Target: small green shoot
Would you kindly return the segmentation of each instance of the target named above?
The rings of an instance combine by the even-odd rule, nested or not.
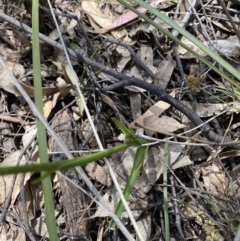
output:
[[[124,190],[123,193],[124,196],[125,198],[127,202],[129,198],[135,183],[138,176],[148,149],[148,148],[147,144],[146,146],[141,146],[137,148],[134,159],[133,167]],[[139,138],[136,138],[134,134],[125,126],[120,122],[114,118],[111,119],[114,123],[122,132],[128,139],[133,141],[137,143],[139,143],[139,145],[146,144],[148,142],[144,140]],[[121,201],[120,200],[117,207],[115,212],[116,216],[120,218],[122,213],[124,209],[124,207]],[[116,227],[114,221],[111,225],[112,228]]]
[[[126,200],[127,202],[129,198],[135,183],[138,176],[146,155],[148,148],[148,146],[140,146],[142,147],[138,147],[135,155],[133,167],[124,190],[123,193]],[[122,213],[124,209],[123,203],[120,201],[116,209],[115,213],[118,218],[120,218]],[[110,227],[115,228],[115,224],[113,221]]]

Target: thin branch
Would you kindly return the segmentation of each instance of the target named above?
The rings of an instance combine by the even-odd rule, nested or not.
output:
[[[77,53],[70,49],[67,49],[70,56],[74,58],[83,63],[85,63],[110,75],[111,75],[121,81],[117,83],[103,89],[106,91],[114,90],[125,86],[134,85],[147,90],[156,95],[159,99],[164,101],[168,103],[177,109],[188,117],[196,126],[203,125],[201,129],[202,129],[203,133],[208,139],[217,143],[226,142],[231,142],[231,138],[225,138],[213,132],[210,126],[202,121],[195,112],[194,112],[177,100],[172,97],[165,91],[160,88],[160,87],[144,82],[137,78],[128,76],[118,72],[108,67],[103,66],[100,64],[85,57],[78,53]],[[1,18],[11,23],[27,32],[31,34],[32,32],[31,28],[8,16],[3,13],[0,13],[0,18]],[[41,33],[39,36],[41,40],[63,51],[63,47],[58,43],[52,40],[46,36]],[[232,148],[240,148],[240,145],[234,145],[233,143]]]

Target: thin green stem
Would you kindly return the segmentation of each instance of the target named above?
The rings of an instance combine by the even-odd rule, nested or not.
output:
[[[167,185],[167,177],[168,163],[169,155],[168,144],[166,141],[164,148],[164,161],[163,178],[163,182],[164,188],[163,186],[164,204],[164,215],[165,233],[165,240],[168,241],[170,240],[169,221],[168,204],[168,189],[166,185]]]
[[[146,154],[148,149],[148,146],[140,146],[142,147],[138,147],[135,155],[133,167],[129,177],[123,193],[126,200],[127,202],[129,198],[135,183],[138,176],[144,160]],[[118,218],[120,218],[122,213],[124,209],[123,203],[120,201],[116,209],[115,213]],[[113,228],[116,226],[114,222],[111,225],[112,229]]]
[[[34,164],[26,165],[15,167],[1,167],[0,170],[0,175],[5,175],[23,173],[31,172],[38,173],[43,171],[44,172],[48,172],[48,174],[50,174],[56,171],[84,165],[88,164],[88,163],[96,161],[113,154],[126,149],[127,148],[133,146],[138,146],[140,142],[138,142],[132,141],[134,142],[129,142],[121,144],[112,148],[104,150],[100,152],[91,154],[86,156],[80,157],[70,160],[64,160],[59,162],[53,163]]]
[[[42,90],[41,92],[42,87],[40,67],[40,54],[39,31],[39,0],[33,0],[32,3],[32,21],[33,37],[32,35],[33,42],[32,47],[33,51],[33,66],[34,88],[34,92],[35,102],[38,109],[43,114],[43,106],[42,99],[43,101]],[[46,221],[48,229],[49,235],[49,239],[52,241],[57,241],[59,240],[57,231],[57,227],[54,212],[54,198],[53,196],[51,180],[50,176],[48,176],[42,180],[42,184],[44,196],[44,200],[46,215]],[[41,121],[37,119],[37,125],[38,143],[40,162],[44,164],[48,163],[47,145],[46,132],[44,126]],[[41,172],[41,176],[44,176],[46,172]]]

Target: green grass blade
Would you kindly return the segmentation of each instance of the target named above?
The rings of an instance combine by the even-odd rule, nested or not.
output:
[[[58,162],[53,163],[33,164],[26,165],[14,167],[1,167],[0,170],[0,175],[4,175],[15,174],[31,172],[38,173],[44,171],[42,172],[47,172],[50,174],[56,171],[62,170],[78,166],[82,166],[87,164],[101,159],[123,150],[132,146],[137,146],[140,144],[137,142],[127,142],[111,148],[102,151],[97,153],[90,154],[86,156],[80,157],[70,160],[65,160]]]
[[[40,67],[40,54],[39,31],[39,0],[33,0],[32,3],[32,25],[33,33],[32,37],[33,45],[32,43],[33,55],[33,66],[34,88],[34,92],[35,102],[38,109],[43,114],[43,104],[42,99],[43,101],[42,90],[41,92],[42,87]],[[49,235],[49,239],[53,241],[59,241],[57,230],[57,228],[54,211],[55,210],[54,205],[54,198],[53,196],[51,180],[50,176],[48,176],[42,180],[42,184],[44,196],[44,203],[46,215],[46,222],[48,230]],[[46,132],[44,126],[39,119],[37,120],[37,124],[38,144],[40,161],[44,164],[48,163],[47,144]],[[41,176],[45,175],[45,172],[41,172]]]
[[[126,137],[131,137],[129,138],[134,137],[136,136],[128,129],[128,128],[115,118],[111,118],[112,122],[120,129],[123,134],[125,134]]]
[[[165,240],[168,241],[170,240],[169,220],[168,205],[168,190],[167,186],[165,186],[163,187],[164,203],[164,216],[165,234]],[[164,150],[164,160],[163,177],[163,185],[167,185],[167,174],[168,166],[169,154],[168,143],[165,143]]]
[[[144,159],[148,149],[148,146],[140,146],[142,147],[138,147],[135,155],[133,167],[132,169],[126,185],[123,193],[126,200],[127,202],[131,193],[135,183],[138,175],[142,166]],[[124,207],[121,201],[120,201],[116,209],[115,213],[118,218],[120,218],[122,213],[124,209]],[[115,223],[113,222],[111,225],[112,229],[113,228],[115,227]]]
[[[116,125],[127,138],[127,141],[133,141],[140,144],[144,144],[148,143],[144,140],[140,138],[137,138],[128,128],[115,118],[111,118],[112,122]]]

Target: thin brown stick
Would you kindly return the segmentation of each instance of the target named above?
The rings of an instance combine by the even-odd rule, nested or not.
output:
[[[181,135],[168,132],[165,132],[160,130],[156,130],[152,128],[143,126],[137,123],[136,122],[136,126],[138,126],[145,129],[150,131],[154,131],[160,134],[166,135],[168,136],[177,137],[177,138],[189,141],[193,141],[199,143],[206,144],[210,146],[216,147],[217,146],[229,146],[236,145],[240,144],[240,141],[223,142],[221,143],[212,142],[200,139],[199,139],[192,137],[183,136]],[[155,140],[157,141],[156,137]]]
[[[26,125],[28,125],[31,123],[28,121],[22,120],[21,118],[9,116],[10,115],[0,114],[0,120],[11,122],[18,123]]]

